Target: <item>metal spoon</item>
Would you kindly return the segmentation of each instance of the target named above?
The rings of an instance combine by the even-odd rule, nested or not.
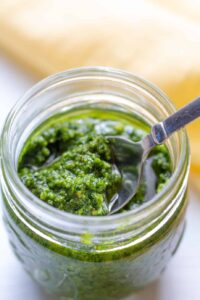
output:
[[[107,137],[109,141],[114,154],[115,160],[116,165],[121,173],[122,177],[122,182],[119,190],[117,194],[113,196],[109,204],[109,214],[115,213],[125,206],[133,197],[136,193],[140,183],[142,171],[145,162],[150,152],[156,145],[161,144],[172,134],[194,120],[200,117],[200,97],[199,97],[173,114],[164,121],[154,125],[151,129],[151,133],[145,136],[142,140],[138,142],[134,142],[128,139],[121,136],[111,136]]]

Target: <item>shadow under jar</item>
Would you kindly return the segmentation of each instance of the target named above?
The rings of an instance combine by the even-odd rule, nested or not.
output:
[[[187,190],[189,166],[189,149],[187,137],[184,129],[174,134],[166,143],[172,162],[173,174],[164,188],[149,201],[134,210],[109,216],[79,216],[58,210],[45,203],[32,194],[23,184],[18,176],[17,171],[18,158],[25,142],[34,129],[50,117],[56,114],[84,108],[100,108],[116,110],[131,114],[143,120],[151,126],[165,118],[175,111],[174,107],[165,95],[157,88],[144,80],[123,71],[101,67],[83,68],[66,71],[50,77],[40,82],[27,92],[12,110],[7,118],[2,131],[1,142],[1,185],[3,204],[3,214],[11,245],[17,257],[21,262],[25,270],[47,291],[68,300],[99,300],[122,299],[159,277],[177,248],[183,234],[184,226],[184,217],[187,200]]]

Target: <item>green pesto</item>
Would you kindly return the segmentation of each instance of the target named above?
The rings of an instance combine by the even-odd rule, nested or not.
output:
[[[30,136],[23,149],[19,161],[19,174],[23,182],[31,192],[44,201],[58,209],[81,215],[104,215],[108,214],[108,205],[111,198],[117,191],[122,179],[119,171],[114,163],[114,157],[106,136],[111,135],[125,136],[134,141],[138,141],[146,134],[145,125],[141,124],[139,125],[133,117],[127,118],[124,113],[105,112],[101,110],[83,110],[77,114],[68,114],[48,120],[43,124]],[[159,146],[154,150],[149,158],[151,161],[149,169],[143,174],[143,178],[141,184],[137,193],[123,211],[132,209],[148,200],[148,184],[154,184],[153,189],[154,193],[160,191],[167,181],[171,174],[171,169],[170,160],[167,148],[164,146]],[[154,173],[156,179],[153,183],[149,183],[148,174],[150,171]]]
[[[42,227],[38,229],[31,221],[24,222],[10,205],[6,193],[3,192],[4,212],[4,218],[13,250],[27,272],[45,289],[49,292],[55,294],[57,299],[68,300],[120,300],[131,295],[137,289],[158,278],[166,266],[170,258],[175,252],[182,237],[184,225],[184,213],[187,201],[186,193],[182,198],[179,206],[166,222],[164,222],[167,212],[159,216],[154,223],[149,223],[148,227],[141,233],[113,242],[111,237],[100,242],[96,241],[90,232],[85,232],[77,243],[69,238],[61,239],[46,233]],[[22,150],[19,160],[19,173],[23,181],[36,195],[49,204],[61,209],[76,213],[97,215],[106,213],[106,202],[118,187],[120,175],[114,168],[111,154],[106,139],[106,135],[116,134],[125,136],[135,141],[139,140],[150,130],[147,125],[134,117],[126,113],[89,109],[52,117],[38,127],[29,138]],[[125,209],[130,210],[149,200],[148,194],[150,183],[150,178],[154,177],[154,193],[158,192],[166,183],[171,173],[169,153],[165,146],[159,146],[154,149],[147,161],[149,167],[145,169],[142,182],[138,192]],[[76,187],[76,180],[80,180],[79,187],[86,198],[75,190],[71,190],[64,184],[73,177],[72,188]],[[91,174],[95,175],[86,187],[83,178]],[[96,186],[93,192],[94,183],[97,179],[104,185],[102,191]],[[103,202],[91,197],[92,193],[97,193],[103,196]],[[40,189],[43,193],[44,182],[47,188],[46,192],[48,196],[41,198]],[[78,201],[78,206],[74,206],[69,200],[69,195]],[[117,236],[123,229],[117,227],[113,234]],[[65,200],[59,201],[59,196],[64,190]],[[56,180],[52,182],[52,176],[59,176]],[[153,230],[161,224],[158,230]],[[53,194],[50,200],[49,193]],[[152,235],[147,234],[154,231]],[[102,172],[101,168],[107,171]],[[86,156],[86,161],[82,161]],[[100,203],[99,207],[96,203]]]
[[[50,240],[34,231],[20,220],[9,205],[6,198],[5,194],[3,194],[4,205],[5,209],[4,219],[9,235],[11,245],[15,254],[31,277],[47,291],[57,296],[56,299],[65,300],[120,300],[129,296],[138,289],[159,277],[167,265],[170,258],[176,251],[182,238],[184,227],[183,218],[187,200],[186,194],[182,199],[182,203],[178,209],[162,227],[151,236],[135,245],[131,245],[133,240],[117,242],[119,247],[115,250],[115,245],[104,243],[97,245],[91,244],[91,237],[89,233],[84,236],[80,246],[67,240],[62,244]],[[163,221],[163,216],[157,220],[155,224],[150,224],[147,232],[151,230]],[[136,236],[136,240],[143,236]]]

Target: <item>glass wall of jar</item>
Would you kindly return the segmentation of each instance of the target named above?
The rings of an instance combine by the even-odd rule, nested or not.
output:
[[[47,291],[65,299],[74,300],[122,299],[131,294],[137,289],[158,278],[175,252],[183,235],[185,210],[187,202],[187,190],[189,166],[189,150],[187,136],[185,130],[175,133],[166,143],[169,150],[173,166],[173,174],[165,187],[148,202],[134,210],[109,216],[96,217],[80,216],[61,211],[50,206],[33,195],[23,184],[17,174],[17,165],[20,152],[25,142],[33,130],[50,117],[56,114],[83,108],[99,108],[110,109],[129,113],[134,115],[151,125],[162,120],[175,111],[174,106],[160,90],[146,81],[123,71],[101,67],[83,68],[66,71],[47,78],[34,86],[14,107],[7,118],[2,131],[1,140],[1,185],[3,204],[3,214],[11,245],[17,257],[21,262],[25,270]]]

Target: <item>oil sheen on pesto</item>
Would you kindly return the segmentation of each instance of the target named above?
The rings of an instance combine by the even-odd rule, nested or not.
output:
[[[115,165],[114,157],[106,137],[108,135],[119,135],[124,136],[134,141],[140,140],[149,130],[148,126],[131,115],[122,112],[106,111],[98,109],[83,110],[81,111],[75,111],[51,118],[34,131],[25,144],[20,156],[19,161],[18,171],[22,181],[30,191],[43,201],[61,210],[80,215],[104,215],[108,214],[108,205],[111,198],[118,190],[122,179],[119,171]],[[156,192],[160,191],[167,181],[171,174],[171,165],[168,151],[165,146],[158,146],[152,152],[145,165],[142,180],[137,193],[126,207],[121,211],[133,209],[138,206],[151,199]]]

